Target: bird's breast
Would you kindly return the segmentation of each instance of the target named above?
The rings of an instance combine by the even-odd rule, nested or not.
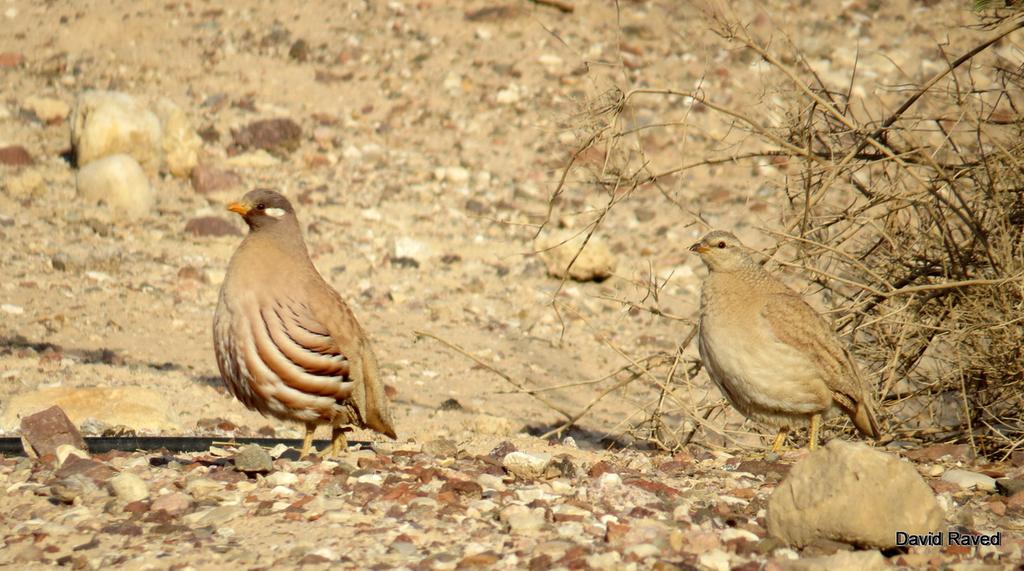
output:
[[[829,391],[814,365],[804,355],[778,340],[754,303],[742,308],[737,305],[730,308],[706,306],[702,314],[698,344],[701,357],[709,376],[736,408],[748,416],[755,412],[776,411],[791,413],[813,412],[818,409],[827,408],[830,402]]]

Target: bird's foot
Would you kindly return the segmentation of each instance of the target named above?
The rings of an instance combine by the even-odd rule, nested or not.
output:
[[[332,441],[330,446],[318,454],[322,458],[338,457],[342,451],[347,451],[348,447],[346,434],[344,434],[352,429],[345,427],[332,427]]]

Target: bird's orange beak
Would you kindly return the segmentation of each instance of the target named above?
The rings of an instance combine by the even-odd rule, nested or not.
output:
[[[707,252],[710,249],[701,242],[697,242],[690,246],[689,249],[692,253],[693,252],[700,254]]]
[[[246,216],[251,209],[249,205],[239,202],[233,202],[227,206],[227,210],[234,212],[242,216]]]

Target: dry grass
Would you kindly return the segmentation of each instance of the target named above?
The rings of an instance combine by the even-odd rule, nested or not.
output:
[[[638,192],[655,192],[697,221],[700,217],[679,204],[661,184],[669,175],[722,162],[769,160],[788,169],[776,235],[779,245],[768,253],[775,263],[796,267],[820,287],[822,297],[833,306],[836,326],[876,381],[876,398],[884,405],[885,429],[893,440],[969,442],[980,455],[999,456],[1024,446],[1024,121],[1024,72],[986,54],[995,43],[1021,34],[1024,12],[986,14],[978,42],[947,58],[947,68],[906,93],[901,105],[881,118],[868,115],[869,103],[855,98],[851,83],[841,89],[827,86],[797,50],[777,39],[770,45],[752,36],[733,13],[709,10],[706,21],[728,48],[745,50],[771,67],[775,87],[760,108],[732,109],[700,90],[614,88],[584,106],[574,122],[580,142],[552,194],[550,214],[570,192],[600,192],[608,199],[585,231],[593,235],[610,210]],[[697,403],[690,389],[701,364],[681,358],[695,331],[686,327],[677,354],[634,358],[613,347],[633,363],[595,396],[598,400],[638,379],[653,390],[621,428],[667,449],[676,448],[703,427],[729,440],[728,431],[712,417],[720,403]],[[688,111],[698,105],[723,118],[744,140],[727,155],[685,162],[665,172],[652,172],[639,131],[645,128],[686,128],[686,117],[640,128],[626,128],[634,100],[653,97],[678,99]],[[645,302],[663,285],[652,281],[642,299],[622,301],[629,306],[651,309]],[[580,165],[579,156],[596,151],[605,158],[599,168]],[[587,411],[567,417],[567,427]],[[849,430],[841,421],[833,429]]]

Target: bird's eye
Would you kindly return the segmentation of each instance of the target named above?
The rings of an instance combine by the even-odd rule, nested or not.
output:
[[[265,204],[261,202],[256,205],[256,209],[259,210],[263,210],[267,207],[266,206]]]
[[[722,249],[726,248],[726,244],[724,241],[720,241],[717,245],[718,248]]]

